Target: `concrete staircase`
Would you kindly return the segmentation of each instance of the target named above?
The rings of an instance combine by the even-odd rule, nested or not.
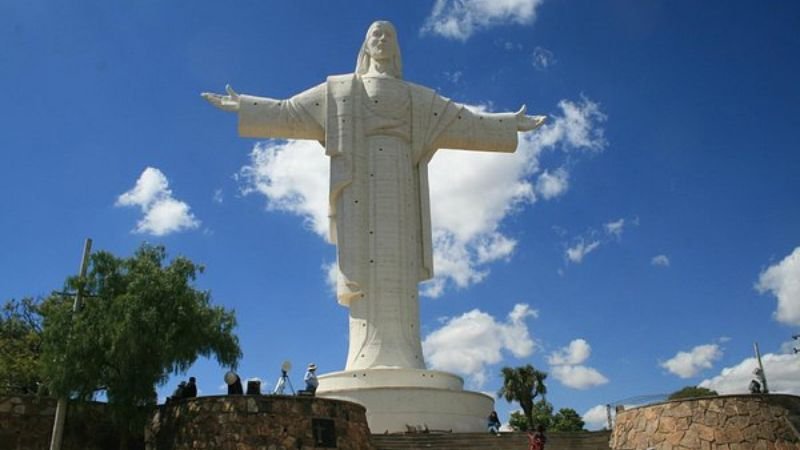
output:
[[[529,447],[526,433],[516,432],[514,433],[501,433],[500,437],[487,433],[424,433],[372,435],[371,440],[376,450],[447,450],[451,449],[466,450],[525,450]],[[595,432],[569,433],[547,433],[547,439],[546,450],[609,450],[610,433],[605,430]]]

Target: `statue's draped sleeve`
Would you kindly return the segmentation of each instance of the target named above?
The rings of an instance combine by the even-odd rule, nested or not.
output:
[[[288,99],[282,100],[245,95],[240,95],[238,133],[244,137],[289,139],[310,139],[325,142],[325,85],[321,84]]]

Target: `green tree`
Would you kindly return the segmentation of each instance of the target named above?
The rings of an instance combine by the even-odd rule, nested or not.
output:
[[[509,417],[509,424],[514,430],[523,431],[530,431],[528,420],[524,413],[520,411],[513,411]]]
[[[120,448],[126,448],[128,432],[141,429],[148,410],[156,404],[155,386],[164,384],[171,373],[185,373],[199,356],[214,357],[222,365],[235,367],[242,355],[234,331],[236,323],[233,312],[210,304],[210,292],[195,289],[192,284],[203,268],[180,256],[165,265],[166,253],[164,247],[142,245],[131,258],[118,258],[107,252],[98,252],[92,255],[89,273],[84,279],[74,277],[67,280],[68,290],[81,290],[85,297],[82,308],[73,315],[71,298],[54,298],[43,307],[44,322],[43,369],[54,395],[90,398],[98,391],[105,391],[112,419],[121,432]]]
[[[674,392],[668,396],[668,400],[674,400],[690,398],[702,397],[715,396],[720,395],[715,391],[707,388],[695,386],[687,386]]]
[[[575,432],[584,431],[584,426],[585,424],[581,416],[572,408],[561,408],[552,418],[552,426],[549,430],[563,432]]]
[[[564,432],[576,432],[584,430],[584,422],[579,414],[573,408],[561,408],[557,413],[553,414],[554,409],[552,404],[544,400],[541,400],[534,403],[532,410],[533,422],[534,426],[529,425],[527,417],[522,413],[518,411],[512,412],[509,418],[509,425],[518,430],[523,431],[529,431],[541,425],[546,430]]]
[[[534,418],[533,415],[534,401],[537,396],[541,395],[544,397],[547,391],[544,381],[547,377],[546,373],[536,369],[529,364],[518,368],[504,367],[501,371],[503,378],[503,384],[497,394],[499,398],[505,398],[507,402],[518,401],[525,415],[528,419],[529,429],[533,429]]]
[[[12,299],[5,302],[0,315],[0,393],[7,394],[33,394],[38,392],[41,385],[42,319],[40,312],[40,302],[30,298],[25,298],[20,301]]]

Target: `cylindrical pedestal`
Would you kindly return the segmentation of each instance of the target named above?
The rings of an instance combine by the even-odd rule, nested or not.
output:
[[[486,432],[486,419],[493,408],[493,399],[485,394],[463,390],[463,379],[450,373],[429,370],[390,368],[379,368],[365,370],[336,372],[320,376],[317,396],[350,401],[363,405],[367,411],[367,420],[371,433],[404,432],[411,429],[418,430],[464,432]]]

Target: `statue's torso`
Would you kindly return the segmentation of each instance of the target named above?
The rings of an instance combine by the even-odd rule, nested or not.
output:
[[[411,98],[408,85],[401,80],[385,77],[362,77],[362,84],[366,93],[363,106],[365,115],[365,132],[366,136],[381,135],[388,135],[398,137],[409,143],[411,135],[410,119],[411,113]]]

